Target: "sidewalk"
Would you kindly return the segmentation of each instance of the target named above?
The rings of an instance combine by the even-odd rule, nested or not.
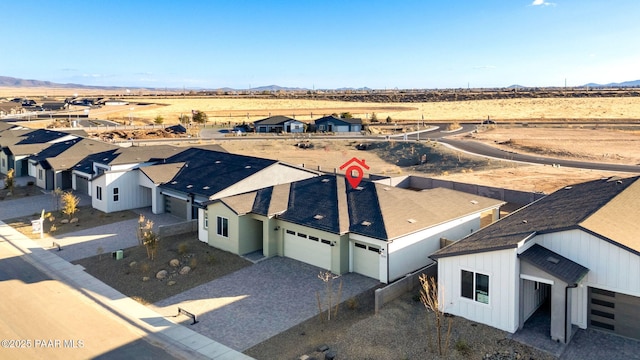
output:
[[[36,243],[4,223],[0,220],[0,241],[6,241],[24,254],[24,258],[33,265],[53,278],[64,282],[75,288],[89,298],[104,306],[146,332],[151,336],[155,336],[160,342],[174,346],[190,353],[191,357],[197,357],[220,360],[243,359],[253,359],[245,355],[212,340],[191,330],[184,326],[174,323],[143,305],[129,298],[86,273],[80,265],[74,265],[62,259],[54,253],[43,249]]]

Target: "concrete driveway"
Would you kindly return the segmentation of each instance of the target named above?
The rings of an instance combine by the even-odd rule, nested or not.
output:
[[[584,330],[580,329],[574,336],[567,346],[565,351],[560,357],[561,360],[589,360],[612,359],[640,359],[640,341],[630,339],[590,329]]]
[[[318,314],[316,291],[324,295],[325,285],[317,276],[322,269],[287,258],[273,257],[262,261],[256,264],[156,303],[151,307],[157,312],[168,317],[176,316],[179,307],[197,315],[199,323],[191,326],[187,325],[192,330],[239,351],[243,351]],[[336,294],[340,280],[343,284],[341,302],[379,284],[377,280],[353,273],[348,273],[333,281]],[[184,315],[173,319],[184,324],[190,324],[191,320]]]

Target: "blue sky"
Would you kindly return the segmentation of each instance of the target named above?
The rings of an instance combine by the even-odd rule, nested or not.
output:
[[[135,87],[244,88],[275,84],[282,86],[312,88],[368,87],[373,88],[438,88],[499,87],[517,84],[527,86],[564,86],[578,86],[589,82],[606,83],[640,79],[640,0],[557,0],[339,1],[232,1],[0,1],[2,49],[0,53],[0,75],[65,83]]]

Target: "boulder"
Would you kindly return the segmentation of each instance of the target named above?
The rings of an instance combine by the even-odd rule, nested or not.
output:
[[[166,270],[161,270],[156,274],[156,278],[160,280],[161,280],[167,277],[168,273]]]
[[[63,219],[59,222],[62,224],[66,224],[69,223],[69,219]]]
[[[133,268],[134,267],[138,264],[137,263],[136,261],[133,261],[129,263],[129,267]]]
[[[179,271],[180,275],[184,275],[188,274],[191,270],[192,269],[188,266],[185,266]]]
[[[144,276],[142,279],[143,282],[146,282],[150,280],[151,279],[147,276]]]
[[[172,280],[167,283],[168,286],[172,286],[176,284],[176,283],[177,282]]]
[[[68,222],[71,223],[76,223],[80,220],[77,218],[73,218]]]
[[[180,263],[178,259],[172,259],[171,261],[170,259],[169,265],[172,267],[177,267],[181,264]]]

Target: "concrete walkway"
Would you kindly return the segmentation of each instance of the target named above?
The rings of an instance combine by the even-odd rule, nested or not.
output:
[[[153,308],[165,316],[175,315],[178,306],[197,315],[199,323],[189,327],[195,331],[242,352],[318,314],[317,291],[324,300],[325,283],[317,277],[322,269],[291,259],[282,257],[273,257],[263,261],[156,303]],[[347,273],[334,280],[333,287],[336,301],[340,280],[343,284],[340,302],[348,299],[379,284],[377,280],[354,273]],[[185,324],[191,322],[186,316],[175,319]]]
[[[36,241],[44,248],[55,250],[57,255],[70,262],[88,257],[90,257],[98,254],[98,249],[102,248],[103,254],[109,254],[114,251],[139,245],[136,235],[138,224],[138,219],[136,218],[69,233],[57,235]],[[144,215],[146,219],[152,220],[156,231],[158,226],[172,224],[185,221],[170,214],[153,214],[149,208],[133,209],[133,212]],[[56,248],[52,247],[53,240],[64,250],[58,252]]]
[[[129,298],[86,273],[81,266],[73,265],[51,252],[43,249],[36,243],[4,223],[0,220],[0,241],[7,241],[24,254],[24,259],[53,278],[64,282],[77,289],[89,298],[101,304],[123,318],[126,319],[156,338],[159,342],[180,348],[189,353],[189,358],[202,358],[226,360],[251,358],[191,330],[184,326],[171,322],[151,309]]]

